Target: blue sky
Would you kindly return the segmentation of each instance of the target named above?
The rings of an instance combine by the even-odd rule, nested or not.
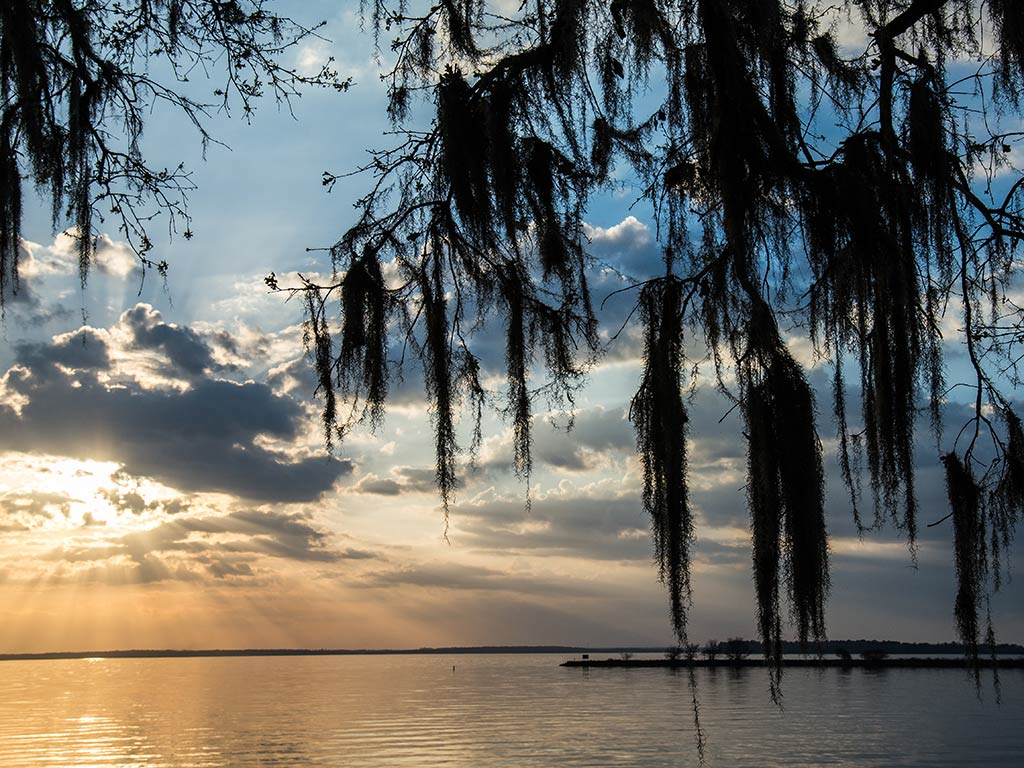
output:
[[[667,645],[670,641],[667,595],[657,582],[631,426],[624,416],[640,375],[636,329],[629,328],[596,368],[579,400],[573,434],[548,426],[566,418],[538,407],[531,510],[525,509],[525,487],[511,472],[511,434],[498,417],[489,415],[478,468],[465,467],[447,533],[433,486],[432,441],[425,397],[414,373],[399,387],[380,432],[356,429],[330,458],[322,446],[310,367],[301,349],[301,306],[266,291],[265,274],[326,273],[324,254],[305,250],[331,244],[353,219],[352,201],[364,191],[365,179],[343,180],[327,195],[320,182],[322,171],[345,172],[365,160],[365,148],[387,143],[384,101],[370,35],[360,31],[356,11],[312,2],[299,11],[328,18],[327,38],[294,51],[298,65],[312,66],[329,55],[357,84],[349,93],[311,92],[293,103],[294,115],[266,102],[250,123],[215,115],[209,127],[230,149],[211,145],[204,162],[198,139],[177,115],[155,110],[147,127],[144,150],[171,165],[183,160],[194,172],[192,240],[155,230],[156,257],[172,264],[167,281],[141,275],[116,231],[107,232],[86,289],[79,287],[70,239],[52,231],[44,203],[26,211],[22,293],[8,304],[0,355],[0,531],[0,606],[6,651],[149,647],[405,647],[425,645],[557,643]],[[952,638],[953,568],[949,525],[923,530],[916,567],[893,527],[858,538],[842,488],[827,488],[834,582],[828,614],[830,636],[939,640]],[[740,417],[708,387],[706,374],[690,405],[692,494],[698,520],[691,631],[695,639],[755,634]],[[596,200],[585,221],[595,255],[628,273],[655,272],[660,256],[647,209],[629,207],[635,196],[627,191]],[[917,446],[922,522],[946,515],[938,452],[923,429]],[[827,368],[814,360],[805,341],[790,342],[819,393],[820,428],[830,477],[835,473]],[[992,602],[1001,639],[1024,640],[1024,595],[1013,581]],[[628,296],[610,301],[602,327],[611,332],[630,309]],[[597,301],[624,283],[618,274],[598,270],[593,277]],[[952,371],[962,351],[953,340],[947,347]],[[962,411],[952,403],[947,418],[954,424]]]

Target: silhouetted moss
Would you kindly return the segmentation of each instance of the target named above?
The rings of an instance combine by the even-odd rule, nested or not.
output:
[[[140,142],[146,117],[157,102],[174,110],[194,126],[204,150],[211,140],[204,121],[218,107],[226,111],[233,103],[248,117],[261,97],[269,94],[286,103],[300,85],[322,85],[345,91],[350,84],[328,66],[315,74],[301,73],[281,63],[282,53],[315,32],[271,12],[265,3],[164,0],[141,3],[77,3],[66,0],[11,0],[0,5],[0,244],[0,305],[16,285],[23,184],[30,183],[49,199],[53,228],[75,239],[80,279],[85,284],[95,246],[94,222],[107,213],[110,229],[118,231],[138,256],[140,265],[166,273],[167,263],[150,261],[150,228],[158,218],[162,228],[191,237],[186,197],[194,184],[184,166],[156,167],[147,164]],[[219,104],[206,103],[176,87],[197,70],[222,81],[211,88]],[[154,72],[174,73],[162,79]]]
[[[676,278],[668,277],[644,286],[640,299],[641,321],[644,327],[644,375],[639,389],[633,398],[629,414],[637,433],[637,447],[643,469],[643,504],[651,519],[656,561],[661,579],[669,591],[673,627],[681,646],[686,644],[686,615],[690,597],[690,547],[694,534],[694,520],[688,503],[686,436],[688,418],[682,395],[683,377],[683,334],[681,325],[683,313],[683,284]]]
[[[455,486],[454,408],[468,395],[478,431],[483,392],[471,334],[495,321],[504,324],[504,385],[492,400],[512,424],[515,470],[529,478],[534,403],[544,397],[568,408],[600,346],[585,275],[592,267],[580,229],[590,195],[633,173],[652,207],[665,270],[629,284],[644,337],[643,379],[631,407],[659,573],[669,592],[673,629],[685,638],[694,520],[688,503],[686,378],[702,363],[713,365],[717,386],[743,413],[758,625],[778,693],[784,610],[801,641],[825,638],[824,606],[830,589],[822,452],[814,397],[804,370],[787,344],[805,331],[817,358],[830,364],[839,468],[860,530],[892,518],[915,550],[919,509],[914,487],[917,422],[927,410],[946,467],[961,585],[955,605],[961,640],[978,645],[980,606],[1000,583],[1000,562],[1024,505],[1024,432],[999,387],[1019,376],[1011,350],[1024,322],[1011,294],[1024,235],[1020,180],[1003,201],[983,199],[973,176],[985,162],[1000,171],[1017,143],[1006,134],[982,135],[951,92],[945,61],[978,50],[977,10],[968,2],[845,2],[836,11],[859,14],[871,33],[865,55],[840,49],[832,17],[813,4],[732,0],[538,0],[510,22],[483,19],[472,2],[440,3],[414,19],[399,19],[390,91],[404,115],[410,93],[433,94],[437,121],[428,131],[406,129],[397,148],[378,152],[368,166],[375,190],[360,202],[361,219],[341,240],[348,252],[393,259],[408,283],[388,291],[384,314],[421,346],[437,433],[438,477],[444,501]],[[979,70],[973,85],[981,90],[994,74],[1004,93],[1022,80],[1021,15],[1009,1],[986,5],[1000,46],[997,63]],[[940,331],[959,315],[972,378],[947,388]],[[942,409],[962,384],[971,388],[975,411],[960,434],[942,434]],[[634,110],[656,74],[664,77],[664,98],[643,115]],[[684,338],[697,340],[706,350],[687,360]],[[350,310],[369,323],[365,304]]]

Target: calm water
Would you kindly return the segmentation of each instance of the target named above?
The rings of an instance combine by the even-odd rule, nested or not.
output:
[[[688,677],[668,670],[586,670],[558,668],[562,655],[482,655],[35,661],[0,663],[0,766],[306,766],[383,767],[458,766],[486,768],[493,766],[696,766]],[[1002,706],[996,706],[989,685],[980,702],[963,672],[940,670],[789,670],[784,680],[785,712],[770,703],[763,670],[697,670],[702,719],[708,740],[708,766],[1021,766],[1024,762],[1024,671],[1004,671]]]

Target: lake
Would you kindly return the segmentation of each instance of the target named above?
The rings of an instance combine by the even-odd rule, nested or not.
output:
[[[688,674],[666,669],[569,669],[558,667],[565,655],[520,654],[512,655],[424,655],[0,661],[0,766],[119,766],[343,766],[347,768],[445,766],[475,767],[594,766],[681,767],[697,765]],[[1024,670],[1002,671],[1002,703],[997,706],[988,674],[980,701],[964,671],[916,669],[864,670],[788,669],[783,681],[784,710],[771,703],[766,671],[758,669],[700,669],[696,671],[708,766],[843,766],[847,768],[905,766],[1020,766],[1024,749]]]

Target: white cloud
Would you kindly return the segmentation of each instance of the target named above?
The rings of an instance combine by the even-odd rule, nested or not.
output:
[[[141,271],[141,265],[137,256],[127,242],[115,241],[106,234],[102,234],[97,239],[94,257],[97,268],[102,272],[122,280]]]
[[[62,248],[58,248],[54,246],[46,246],[23,239],[20,244],[19,262],[18,269],[20,277],[28,279],[53,275],[64,275],[72,273],[75,268],[74,264],[66,258]],[[58,241],[67,237],[63,235],[58,235]]]
[[[299,47],[296,57],[296,68],[301,75],[308,76],[315,76],[328,64],[330,57],[328,45],[324,40],[314,40]]]
[[[52,243],[45,245],[24,239],[20,241],[18,272],[20,277],[33,283],[40,279],[78,275],[78,241],[74,228],[55,234]],[[96,238],[93,264],[100,273],[122,281],[141,270],[141,266],[136,255],[128,243],[115,240],[107,234],[101,234]]]
[[[595,245],[606,245],[617,248],[627,248],[634,249],[648,245],[652,242],[653,236],[649,227],[630,214],[618,224],[606,228],[583,222],[584,235]]]

